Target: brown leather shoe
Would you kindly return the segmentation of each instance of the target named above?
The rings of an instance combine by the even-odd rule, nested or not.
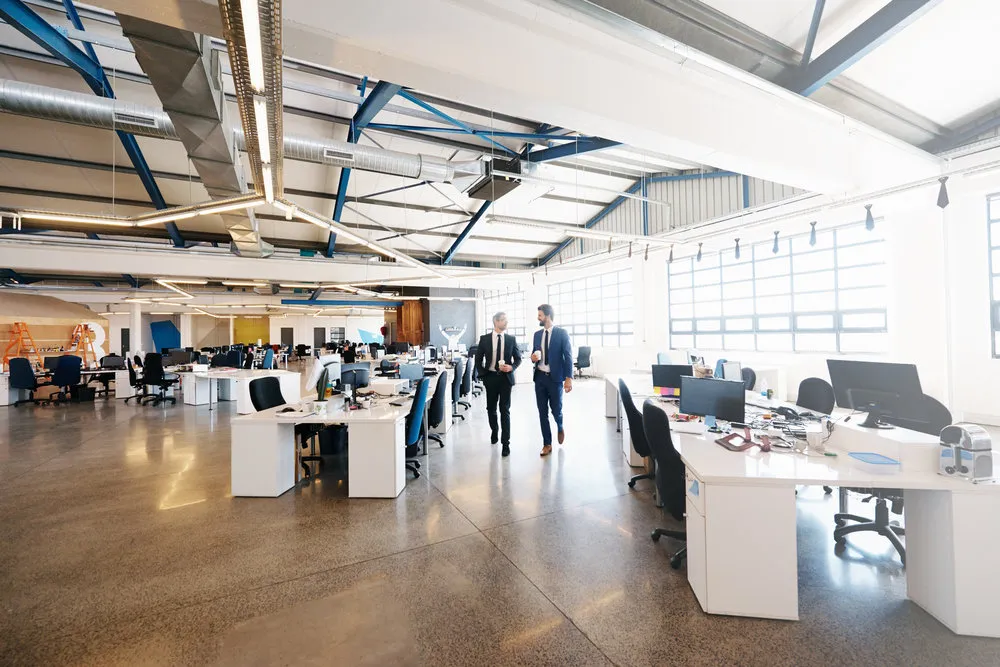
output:
[[[564,430],[559,430],[557,436],[558,442],[560,445],[564,443],[565,438],[565,434]]]
[[[548,455],[551,454],[552,450],[552,446],[550,445],[545,445],[542,449],[540,455],[541,456],[543,457]]]

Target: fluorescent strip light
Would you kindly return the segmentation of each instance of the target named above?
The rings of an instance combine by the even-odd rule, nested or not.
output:
[[[314,289],[318,287],[318,286],[314,284],[294,283],[279,283],[279,286],[285,288],[297,288]]]
[[[24,219],[87,224],[96,224],[123,227],[130,227],[135,226],[133,222],[107,218],[67,215],[51,213],[35,213],[30,211],[19,213],[20,217]]]
[[[267,117],[267,102],[266,98],[255,95],[253,98],[253,103],[259,155],[262,163],[267,164],[271,162],[269,135]]]
[[[267,287],[269,283],[262,281],[221,281],[221,284],[225,286],[240,286],[263,287]]]
[[[173,315],[177,313],[172,312],[162,311],[158,311],[156,312],[151,312],[148,314],[155,315]]]
[[[230,211],[257,207],[266,203],[264,199],[252,200],[244,202],[238,202],[230,204],[218,206],[211,206],[197,211],[197,215],[204,215],[215,214]]]
[[[264,164],[262,168],[262,174],[265,200],[269,203],[274,202],[274,194],[271,171],[270,165]]]
[[[153,301],[149,299],[139,298],[127,298],[123,301],[133,303],[153,303]]]
[[[261,36],[257,0],[240,0],[241,12],[251,87],[257,92],[261,93],[265,92],[265,82]]]
[[[161,278],[157,280],[167,282],[174,284],[206,285],[208,281],[204,279],[171,278],[165,279]]]
[[[167,288],[180,294],[186,298],[193,298],[195,296],[179,288],[164,280],[156,279],[158,280],[153,281],[162,286]]]

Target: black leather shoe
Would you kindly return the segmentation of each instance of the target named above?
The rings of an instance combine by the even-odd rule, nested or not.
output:
[[[492,432],[491,437],[491,444],[497,444],[499,439],[498,436],[497,432]]]
[[[509,445],[503,445],[502,450],[502,457],[506,457],[510,455],[510,450]]]

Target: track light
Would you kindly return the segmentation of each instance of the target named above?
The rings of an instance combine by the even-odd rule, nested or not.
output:
[[[816,231],[816,227],[817,223],[816,221],[810,223],[811,227],[810,235],[809,240],[809,246],[815,246],[817,241]]]
[[[644,261],[648,261],[649,251],[649,245],[646,245],[644,257]]]
[[[628,250],[628,257],[631,258],[632,256],[632,243],[629,243]]]
[[[274,199],[274,192],[273,188],[271,168],[269,164],[264,164],[262,169],[263,187],[265,199],[268,203],[273,203]]]
[[[875,223],[871,210],[873,205],[871,204],[865,204],[866,214],[866,220],[865,225],[867,230],[871,231],[874,229]]]
[[[671,245],[668,257],[668,263],[672,263],[674,258],[674,249],[673,245]]]
[[[703,243],[699,242],[698,245],[698,249],[696,257],[696,261],[700,262],[702,259],[702,247]]]
[[[779,236],[779,231],[774,231],[774,240],[772,250],[773,255],[779,253],[779,242],[778,238]]]
[[[739,260],[741,256],[740,243],[740,239],[736,237],[735,242],[735,259]]]
[[[939,178],[940,186],[937,202],[937,206],[943,209],[947,207],[950,202],[947,190],[946,183],[949,177],[945,176]]]
[[[268,164],[271,162],[269,133],[267,115],[267,101],[264,97],[255,95],[253,99],[254,115],[256,128],[258,148],[260,159],[263,164]]]
[[[610,254],[612,252],[613,240],[614,239],[609,238],[608,241],[608,253]]]

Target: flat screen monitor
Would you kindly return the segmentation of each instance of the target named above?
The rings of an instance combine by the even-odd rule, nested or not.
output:
[[[722,372],[723,370],[722,378],[728,380],[743,381],[741,362],[724,362],[722,365]]]
[[[424,363],[406,364],[400,364],[399,369],[399,375],[400,379],[404,379],[414,381],[421,379],[424,375]]]
[[[396,354],[405,354],[409,352],[410,346],[408,342],[395,342]]]
[[[696,350],[687,350],[687,360],[689,364],[696,365],[705,365],[704,356]]]
[[[693,367],[690,365],[652,365],[652,377],[654,392],[662,396],[676,397],[681,395],[681,378],[684,376],[693,376]]]
[[[917,403],[923,393],[916,365],[893,363],[859,361],[836,359],[828,359],[827,364],[837,404],[841,408],[862,410],[873,404],[877,405],[880,413],[904,416],[913,410],[908,409],[911,404]]]
[[[60,357],[59,356],[55,356],[47,357],[49,356],[43,358],[43,366],[45,370],[54,371],[58,365]]]
[[[713,416],[718,420],[743,423],[745,418],[745,390],[742,382],[713,378],[682,377],[679,409],[680,413],[702,416]]]

